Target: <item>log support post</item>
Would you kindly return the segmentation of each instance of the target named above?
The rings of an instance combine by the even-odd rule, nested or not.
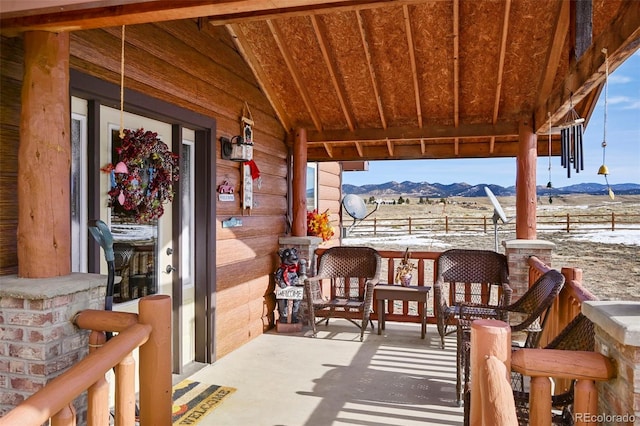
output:
[[[516,238],[519,239],[529,240],[536,239],[536,213],[537,205],[536,182],[537,144],[537,139],[536,135],[533,131],[532,118],[520,120],[519,129],[519,137],[517,163],[516,190]]]
[[[306,180],[307,166],[307,136],[306,129],[302,128],[296,130],[294,141],[293,150],[293,172],[292,195],[293,222],[292,227],[292,235],[298,237],[307,235],[307,218],[306,195],[306,188],[307,184]]]
[[[70,178],[71,149],[70,137],[69,58],[69,33],[57,33],[34,31],[24,33],[24,74],[21,98],[20,144],[18,154],[18,227],[17,238],[18,276],[24,278],[44,278],[68,275],[71,271]]]

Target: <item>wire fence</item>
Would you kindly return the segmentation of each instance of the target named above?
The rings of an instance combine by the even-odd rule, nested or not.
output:
[[[419,235],[437,232],[461,232],[488,233],[494,230],[493,216],[439,216],[437,217],[380,218],[365,219],[357,223],[350,229],[349,236]],[[568,233],[578,231],[591,230],[607,230],[611,231],[633,229],[640,229],[640,214],[616,213],[606,214],[581,214],[537,215],[537,231],[564,231]],[[498,223],[502,231],[515,230],[515,219],[505,223]]]

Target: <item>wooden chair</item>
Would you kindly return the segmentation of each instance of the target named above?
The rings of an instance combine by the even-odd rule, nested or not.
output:
[[[460,316],[457,329],[458,354],[457,373],[457,383],[458,403],[460,404],[463,392],[468,394],[469,380],[470,325],[472,321],[480,318],[504,320],[509,323],[510,317],[514,317],[510,323],[512,336],[525,332],[525,341],[516,343],[516,347],[536,348],[543,329],[547,319],[550,308],[563,287],[565,280],[564,276],[558,271],[552,269],[543,275],[515,302],[506,306],[486,305],[470,305],[460,304]],[[465,405],[465,418],[468,411],[467,403]]]
[[[317,276],[305,279],[305,289],[309,313],[309,322],[313,329],[313,337],[317,335],[316,325],[325,320],[327,325],[330,318],[345,318],[360,328],[360,340],[362,340],[369,321],[373,330],[373,324],[370,320],[374,287],[379,281],[381,258],[377,251],[368,247],[355,247],[339,246],[327,249],[320,257]],[[327,294],[323,293],[323,280],[327,280],[329,285]]]
[[[443,252],[439,257],[437,263],[437,275],[434,287],[434,306],[438,332],[441,339],[441,348],[445,347],[444,338],[455,331],[459,314],[458,303],[477,304],[486,305],[492,302],[500,306],[509,305],[512,291],[508,283],[508,265],[506,256],[493,251],[458,249],[453,249]],[[448,290],[444,288],[448,283]]]
[[[595,343],[594,324],[580,312],[549,344],[545,346],[545,349],[555,349],[575,351],[594,351]],[[569,425],[573,424],[573,414],[572,410],[574,395],[575,380],[570,382],[568,389],[564,389],[552,396],[552,407],[554,411],[552,418],[552,423],[560,425]],[[529,393],[524,390],[524,378],[518,373],[512,371],[512,385],[518,420],[519,424],[524,425],[528,424],[529,420]]]

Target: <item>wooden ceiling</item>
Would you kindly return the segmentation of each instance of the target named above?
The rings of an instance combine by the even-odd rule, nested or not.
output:
[[[520,122],[532,125],[535,132],[546,131],[550,117],[553,126],[561,124],[572,107],[588,121],[604,82],[605,48],[611,72],[640,46],[640,1],[597,0],[585,1],[538,0],[470,1],[459,0],[333,1],[294,0],[162,1],[118,0],[92,2],[52,0],[46,4],[59,3],[58,7],[24,10],[24,2],[4,2],[0,30],[7,35],[30,29],[73,30],[178,19],[197,19],[203,25],[226,26],[242,56],[250,66],[285,129],[306,128],[308,139],[308,161],[439,158],[516,157]],[[548,152],[547,137],[540,137],[538,153],[543,156]],[[559,142],[553,141],[553,155],[559,155]]]

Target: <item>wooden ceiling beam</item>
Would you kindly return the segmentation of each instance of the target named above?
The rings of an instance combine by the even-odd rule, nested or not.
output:
[[[561,0],[558,4],[558,10],[554,33],[547,50],[548,54],[545,63],[544,72],[541,80],[539,84],[537,104],[542,105],[548,98],[551,92],[558,67],[560,63],[564,44],[569,29],[570,15],[570,2]]]
[[[389,155],[389,157],[393,158],[394,156],[394,142],[388,139],[386,141],[387,150]]]
[[[403,13],[405,25],[405,29],[409,56],[413,81],[416,106],[416,111],[418,123],[418,127],[423,128],[423,121],[420,97],[420,88],[417,73],[417,69],[415,57],[415,48],[413,38],[413,34],[408,7],[407,5],[403,5]]]
[[[321,28],[316,16],[312,16],[310,17],[313,29],[321,51],[323,58],[331,79],[335,91],[348,127],[350,130],[354,130],[355,126],[355,121],[351,109],[347,104],[346,95],[343,87],[337,76],[338,73],[335,58],[332,52],[327,49],[327,44],[324,30]]]
[[[321,131],[322,129],[322,123],[308,91],[303,82],[297,66],[284,40],[284,36],[275,22],[268,19],[266,22],[270,30],[278,48],[283,57],[288,70],[292,77],[295,85],[315,126],[316,130]]]
[[[343,130],[325,130],[321,132],[309,130],[307,136],[308,143],[340,142],[402,140],[435,140],[461,138],[459,139],[498,137],[511,137],[517,139],[518,135],[518,122],[492,125],[484,124],[462,125],[456,128],[452,126],[430,126],[420,129],[416,127],[405,127],[382,129],[357,129],[353,131]]]
[[[280,9],[233,13],[222,15],[212,16],[209,22],[213,25],[222,25],[230,23],[235,23],[257,21],[261,21],[268,19],[288,18],[304,16],[319,16],[331,13],[343,13],[356,11],[369,10],[390,6],[390,2],[394,6],[408,5],[424,3],[424,0],[380,0],[364,1],[355,0],[351,1],[337,1],[332,3],[324,4],[309,5],[302,7],[288,7]]]
[[[364,4],[358,1],[332,0],[220,0],[213,2],[209,0],[194,0],[184,1],[162,0],[154,1],[142,0],[136,1],[129,0],[91,1],[70,5],[52,0],[52,7],[30,10],[27,6],[22,10],[14,10],[0,14],[0,31],[3,35],[12,37],[22,32],[37,30],[57,32],[64,31],[73,31],[108,27],[204,17],[255,16],[265,20],[265,13],[280,17],[282,13],[293,13],[308,14],[313,11],[322,11],[328,12],[336,8],[352,8],[358,5],[374,7],[388,5],[390,0],[371,0]]]
[[[362,157],[364,156],[364,153],[362,143],[358,141],[356,141],[355,144],[355,146],[359,156]]]
[[[459,77],[459,0],[453,0],[453,53],[453,91],[454,115],[453,119],[455,128],[459,126],[459,89],[460,84]]]
[[[411,144],[393,144],[393,158],[389,153],[389,147],[385,141],[373,144],[367,144],[364,149],[365,158],[372,161],[376,160],[425,159],[477,158],[515,158],[518,153],[518,140],[498,142],[494,154],[489,154],[489,144],[488,140],[469,143],[459,141],[457,149],[453,141],[444,141],[427,144],[424,153],[419,143]],[[332,144],[332,156],[329,157],[323,144],[308,145],[308,161],[362,161],[353,144],[347,143]],[[548,156],[548,143],[538,144],[538,156]],[[560,144],[553,142],[553,155],[558,155]]]
[[[494,101],[494,105],[492,121],[493,125],[497,122],[499,111],[502,87],[505,57],[506,53],[507,42],[509,23],[509,17],[511,6],[511,0],[505,0],[504,5],[504,13],[502,29],[501,45],[500,46],[496,87],[496,91]]]
[[[272,96],[273,90],[260,63],[255,56],[241,28],[238,25],[232,24],[226,27],[234,43],[240,54],[253,72],[257,82],[273,108],[283,128],[288,131],[292,128],[291,120],[285,112],[284,108],[276,97]]]
[[[372,86],[373,94],[379,112],[382,128],[387,128],[387,124],[379,91],[377,79],[369,47],[368,39],[363,19],[359,11],[355,11],[362,42]]]
[[[598,85],[603,84],[605,77],[605,57],[601,50],[606,48],[608,52],[609,72],[613,71],[640,48],[640,1],[628,0],[621,5],[618,15],[600,35],[578,61],[572,62],[570,69],[562,83],[550,94],[549,98],[538,104],[534,113],[534,131],[538,132],[547,127],[547,111],[551,112],[551,122],[556,123],[563,119],[572,107],[583,100]]]

